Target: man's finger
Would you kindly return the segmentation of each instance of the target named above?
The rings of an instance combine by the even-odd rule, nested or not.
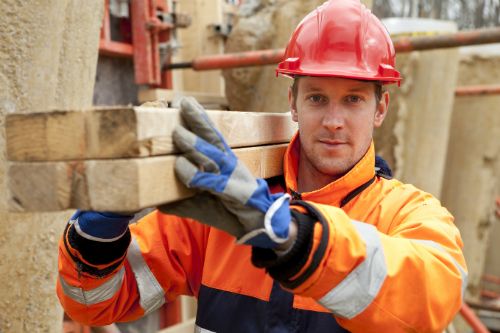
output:
[[[181,116],[190,130],[202,138],[206,141],[224,151],[229,149],[222,136],[215,127],[202,106],[192,97],[186,97],[181,100]]]
[[[199,171],[198,167],[193,164],[193,163],[183,156],[181,156],[176,159],[175,164],[175,171],[177,176],[182,183],[187,187],[191,187],[191,182],[195,176]]]
[[[205,172],[209,173],[218,174],[220,173],[220,169],[219,167],[214,161],[203,154],[196,151],[192,151],[184,154],[183,156],[196,165],[201,172]]]
[[[190,131],[179,125],[174,129],[172,137],[173,141],[176,146],[181,152],[188,153],[197,152],[204,155],[209,159],[215,162],[219,167],[217,168],[222,168],[223,165],[227,164],[226,153],[222,151],[210,143],[199,137]],[[226,165],[225,167],[231,167]]]

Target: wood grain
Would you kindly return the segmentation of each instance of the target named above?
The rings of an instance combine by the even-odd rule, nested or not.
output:
[[[182,122],[178,110],[159,107],[141,106],[139,107],[113,107],[74,111],[56,111],[45,113],[13,114],[6,116],[7,154],[10,161],[59,161],[89,159],[106,159],[157,156],[176,153],[171,138],[171,134],[176,125]],[[298,127],[290,118],[289,113],[232,112],[232,111],[209,110],[207,113],[232,147],[245,147],[288,142]]]
[[[89,210],[122,212],[129,211],[136,211],[168,202],[172,202],[190,196],[193,192],[184,187],[176,178],[174,170],[175,155],[141,158],[100,160],[86,160],[47,162],[10,162],[8,169],[9,207],[10,211],[53,211],[74,208]],[[256,177],[267,178],[282,174],[283,157],[287,144],[234,149],[236,154]]]

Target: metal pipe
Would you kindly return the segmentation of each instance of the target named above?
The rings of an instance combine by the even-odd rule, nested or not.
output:
[[[131,44],[119,42],[115,42],[110,40],[105,40],[101,39],[99,43],[99,53],[102,55],[114,57],[124,57],[133,58],[133,47]]]
[[[394,46],[397,53],[403,53],[412,51],[448,48],[470,45],[487,44],[489,43],[500,42],[500,28],[490,28],[488,29],[482,29],[463,31],[451,34],[420,37],[402,37],[394,39]],[[191,68],[198,71],[203,70],[223,69],[252,66],[257,66],[275,64],[281,61],[284,56],[285,49],[270,49],[268,50],[251,51],[216,55],[202,56],[194,59],[192,62],[184,63],[180,66],[174,63],[166,65],[164,69]]]
[[[477,86],[467,86],[457,87],[455,91],[455,95],[458,96],[470,96],[487,95],[491,95],[500,94],[500,85],[479,85]]]
[[[436,49],[485,44],[500,42],[500,28],[490,28],[486,29],[480,29],[465,31],[461,31],[451,34],[447,34],[422,37],[401,37],[394,40],[394,45],[397,53],[406,52]]]
[[[483,324],[477,316],[467,304],[463,303],[460,309],[460,313],[463,318],[473,330],[476,333],[490,333],[490,332],[487,327]]]
[[[192,67],[195,70],[205,70],[218,69],[264,65],[273,64],[280,62],[284,55],[286,49],[273,49],[269,50],[251,51],[237,53],[229,53],[216,56],[202,56],[193,60]]]
[[[490,274],[485,274],[482,276],[482,280],[486,282],[490,282],[491,283],[500,285],[500,277]],[[496,204],[500,206],[500,197],[496,199]]]

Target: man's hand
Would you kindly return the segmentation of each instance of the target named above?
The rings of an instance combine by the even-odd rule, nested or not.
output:
[[[175,170],[178,177],[187,187],[204,191],[199,195],[180,203],[174,203],[159,208],[163,211],[193,218],[201,222],[225,231],[235,236],[238,242],[265,248],[276,248],[288,240],[291,220],[289,205],[290,195],[282,193],[271,194],[265,180],[255,178],[237,158],[227,144],[222,136],[212,123],[203,108],[192,98],[186,98],[181,101],[181,114],[187,128],[179,126],[174,130],[173,139],[176,146],[183,154],[176,160]]]
[[[73,224],[77,233],[81,236],[89,240],[103,242],[111,242],[120,239],[126,232],[130,221],[135,215],[128,215],[106,212],[84,211],[77,210],[70,220],[70,224]]]

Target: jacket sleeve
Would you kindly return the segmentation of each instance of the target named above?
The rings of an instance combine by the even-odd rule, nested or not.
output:
[[[377,214],[379,221],[374,225],[354,220],[339,208],[308,202],[296,202],[294,208],[299,227],[297,247],[287,254],[288,258],[280,258],[271,265],[267,262],[268,272],[286,288],[297,294],[314,298],[325,308],[333,313],[342,326],[352,332],[441,332],[460,308],[467,277],[465,262],[461,251],[462,243],[458,230],[454,225],[452,216],[435,198],[410,186],[404,185],[392,191],[370,214]]]
[[[70,317],[80,322],[91,325],[104,325],[116,322],[134,320],[158,308],[167,301],[173,300],[180,294],[197,296],[200,285],[205,249],[209,228],[189,219],[184,219],[154,211],[129,227],[130,231],[119,239],[108,242],[99,242],[83,238],[75,230],[72,221],[68,224],[59,245],[59,277],[57,283],[57,294],[63,307]]]

